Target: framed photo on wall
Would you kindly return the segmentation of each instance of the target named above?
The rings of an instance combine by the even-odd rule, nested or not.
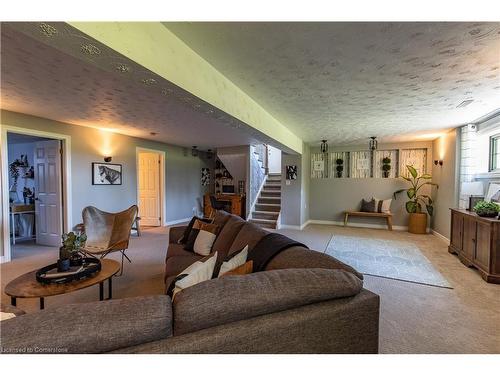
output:
[[[122,164],[101,163],[95,162],[92,165],[92,185],[122,185]]]
[[[297,171],[297,165],[287,165],[286,168],[286,179],[289,180],[296,180],[298,172]]]

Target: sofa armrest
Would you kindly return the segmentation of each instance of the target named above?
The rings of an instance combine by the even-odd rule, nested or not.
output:
[[[159,295],[77,304],[72,304],[24,315],[1,322],[1,353],[101,353],[166,338],[172,335],[172,310],[170,297],[163,295]]]
[[[178,243],[178,241],[182,236],[187,226],[179,226],[175,227],[170,227],[169,232],[169,243]]]

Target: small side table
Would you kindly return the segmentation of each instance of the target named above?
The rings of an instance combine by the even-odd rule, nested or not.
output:
[[[5,293],[11,297],[11,306],[17,306],[17,298],[40,298],[40,309],[44,309],[45,305],[45,298],[51,296],[65,294],[99,284],[99,299],[104,301],[104,282],[108,280],[108,299],[112,299],[112,277],[120,271],[120,263],[110,259],[103,259],[101,262],[101,270],[92,277],[81,280],[75,281],[65,284],[45,284],[39,283],[36,279],[36,274],[37,270],[29,272],[18,277],[7,284],[5,288]]]

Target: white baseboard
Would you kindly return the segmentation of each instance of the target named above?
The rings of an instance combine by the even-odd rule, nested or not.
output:
[[[189,218],[180,219],[166,222],[166,226],[170,226],[182,223],[189,222],[191,219],[191,217],[187,217]]]
[[[278,229],[288,229],[301,230],[303,229],[309,224],[310,220],[307,221],[299,226],[300,225],[292,225],[280,224]]]
[[[387,225],[383,224],[358,223],[354,222],[349,222],[346,227],[372,228],[370,229],[387,229]],[[342,221],[317,220],[310,220],[305,224],[310,224],[331,225],[344,226],[344,222]],[[408,230],[408,226],[397,226],[393,225],[393,230],[400,231],[404,231]]]
[[[445,241],[448,245],[450,241],[449,238],[448,238],[440,233],[434,230],[431,230],[431,233],[438,238],[444,241]]]

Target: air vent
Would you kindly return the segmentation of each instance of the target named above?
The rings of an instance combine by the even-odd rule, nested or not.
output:
[[[467,106],[473,102],[473,99],[470,99],[466,100],[460,103],[456,108],[463,108]]]

